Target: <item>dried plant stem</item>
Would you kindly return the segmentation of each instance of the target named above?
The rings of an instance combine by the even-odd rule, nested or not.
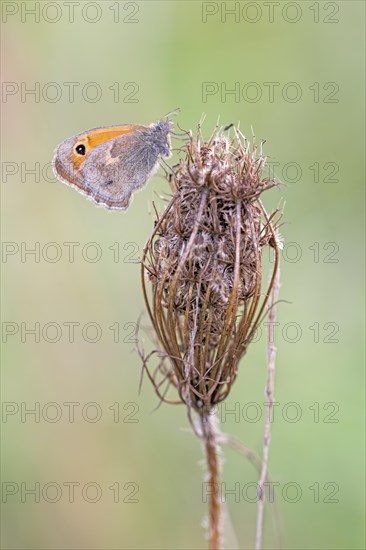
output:
[[[217,420],[212,412],[205,415],[201,415],[202,435],[204,441],[206,456],[208,475],[207,479],[208,489],[208,532],[209,550],[220,550],[221,546],[221,527],[222,515],[219,486],[220,480],[220,465],[218,453],[218,439],[219,435],[218,431]]]
[[[278,299],[280,284],[280,271],[278,266],[273,285],[268,320],[268,363],[266,389],[267,404],[263,442],[262,462],[260,478],[258,488],[258,506],[256,532],[255,550],[261,550],[262,546],[263,529],[264,497],[264,484],[267,478],[268,463],[269,449],[271,433],[271,426],[273,406],[275,368],[276,348],[274,344],[274,325],[276,318],[276,304]]]
[[[229,434],[221,433],[218,440],[221,444],[230,446],[233,449],[237,451],[247,458],[257,470],[260,475],[261,473],[262,464],[259,457],[255,453],[239,440],[235,437]],[[268,500],[267,502],[271,505],[270,508],[272,517],[274,534],[277,549],[281,549],[283,545],[282,541],[283,537],[280,521],[279,512],[277,508],[276,500]],[[266,481],[271,483],[271,479],[267,472]]]

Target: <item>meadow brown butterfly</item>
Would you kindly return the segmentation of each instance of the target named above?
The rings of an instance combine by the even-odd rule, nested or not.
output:
[[[148,126],[138,125],[119,125],[90,129],[65,140],[56,149],[52,164],[56,177],[77,190],[98,205],[111,209],[126,210],[129,205],[132,193],[143,186],[159,165],[159,156],[169,157],[171,153],[170,134],[173,123],[166,118]]]

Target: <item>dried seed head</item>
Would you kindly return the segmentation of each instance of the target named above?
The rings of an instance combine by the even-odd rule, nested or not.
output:
[[[197,139],[191,138],[187,146],[186,157],[180,164],[173,177],[173,187],[176,191],[169,205],[157,222],[145,249],[142,263],[144,294],[152,323],[163,351],[163,359],[152,374],[144,364],[160,398],[167,402],[164,382],[177,389],[180,401],[198,411],[208,411],[227,396],[236,377],[239,363],[247,348],[262,317],[272,284],[262,293],[262,251],[265,246],[273,246],[276,254],[272,282],[278,265],[278,249],[276,232],[278,221],[274,221],[275,213],[268,217],[260,199],[261,193],[275,185],[274,181],[262,177],[265,159],[254,142],[252,146],[236,129],[234,139],[230,141],[218,131],[205,143],[199,130]],[[146,287],[147,279],[151,285],[151,294]]]

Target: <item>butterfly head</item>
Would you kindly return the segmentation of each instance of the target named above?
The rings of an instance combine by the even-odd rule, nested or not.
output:
[[[153,126],[154,143],[158,150],[159,154],[165,157],[169,157],[171,155],[171,151],[170,134],[173,127],[173,122],[169,120],[161,120]]]

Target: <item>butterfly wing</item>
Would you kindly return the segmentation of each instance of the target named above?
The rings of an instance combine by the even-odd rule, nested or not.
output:
[[[52,164],[56,177],[65,183],[75,188],[84,194],[93,198],[91,188],[86,186],[84,175],[86,162],[93,151],[114,140],[137,131],[149,130],[144,126],[140,125],[117,125],[115,126],[95,128],[85,131],[65,140],[56,149]],[[102,148],[106,153],[107,149]]]
[[[147,180],[151,176],[158,165],[158,153],[150,141],[150,128],[143,128],[115,138],[92,149],[81,168],[85,193],[96,202],[109,208],[120,209],[128,209],[132,193],[143,186]]]

